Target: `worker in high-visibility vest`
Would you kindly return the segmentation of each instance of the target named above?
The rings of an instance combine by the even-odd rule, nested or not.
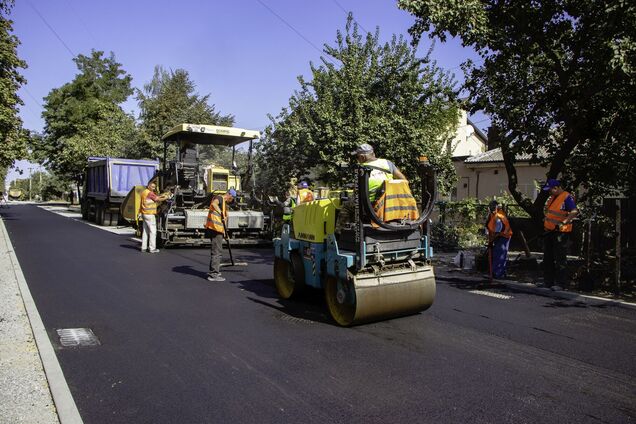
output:
[[[156,189],[156,183],[151,180],[141,194],[140,199],[140,204],[139,215],[141,216],[143,223],[141,252],[157,253],[160,251],[156,247],[156,236],[157,232],[156,227],[156,222],[157,206],[159,202],[167,200],[170,197],[169,194],[158,195],[155,193]]]
[[[298,184],[298,192],[296,200],[296,204],[300,204],[312,201],[314,200],[314,196],[312,191],[310,190],[307,182],[303,181]]]
[[[512,236],[512,231],[507,217],[501,205],[497,200],[492,200],[489,205],[489,216],[486,225],[487,233],[488,237],[489,261],[491,276],[495,278],[502,278],[506,276],[507,262],[507,256],[510,240]]]
[[[207,277],[207,281],[225,281],[225,278],[221,276],[220,269],[222,254],[223,239],[227,236],[226,232],[227,220],[227,204],[232,203],[237,194],[234,188],[230,188],[225,194],[212,196],[210,203],[206,224],[206,233],[211,243],[209,269]]]
[[[544,229],[546,233],[544,237],[544,256],[543,260],[544,278],[544,286],[556,290],[562,290],[567,284],[567,253],[570,233],[572,232],[572,221],[579,213],[573,196],[562,188],[559,180],[549,178],[543,187],[543,191],[549,191],[550,196],[545,206]]]
[[[375,156],[374,148],[369,143],[363,143],[358,146],[355,151],[350,154],[355,157],[359,164],[371,169],[368,182],[369,201],[373,204],[377,198],[381,195],[380,191],[385,181],[389,181],[395,179],[406,180],[406,178],[393,162],[385,159],[380,159]],[[353,201],[351,200],[344,204],[339,212],[338,220],[336,224],[336,231],[337,233],[351,222],[355,212]]]

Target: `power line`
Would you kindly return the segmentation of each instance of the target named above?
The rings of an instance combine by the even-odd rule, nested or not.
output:
[[[75,16],[76,19],[80,21],[80,23],[83,28],[89,35],[95,44],[95,48],[99,48],[101,44],[96,38],[92,32],[91,32],[86,24],[85,20],[78,14],[76,9],[74,7],[71,0],[66,0],[67,3]]]
[[[255,0],[259,3],[275,16],[293,31],[306,42],[321,54],[325,53],[315,45],[301,33],[288,22],[268,6],[264,2],[260,0]],[[329,58],[325,58],[330,62],[333,64]]]
[[[343,7],[337,0],[333,0],[334,3],[348,16],[350,12],[349,12],[345,9]],[[365,33],[366,34],[368,34],[368,32],[354,17],[353,20]],[[353,13],[352,16],[353,18]]]
[[[26,86],[23,86],[20,88],[24,89],[27,94],[39,107],[43,109],[43,107],[40,103],[31,93]]]
[[[56,37],[62,44],[71,55],[73,58],[76,56],[73,52],[57,33],[53,28],[40,13],[31,2],[27,0],[27,1],[30,6],[40,18]]]

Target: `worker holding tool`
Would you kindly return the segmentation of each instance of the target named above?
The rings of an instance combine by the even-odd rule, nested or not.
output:
[[[170,198],[170,194],[157,195],[155,192],[156,188],[156,184],[152,179],[140,195],[140,207],[139,214],[143,222],[142,242],[141,249],[142,252],[157,253],[160,251],[156,247],[156,236],[157,232],[156,227],[157,204]]]
[[[209,208],[206,225],[206,232],[211,242],[211,254],[207,279],[209,281],[225,281],[220,272],[223,239],[227,237],[226,228],[227,214],[226,205],[232,203],[237,193],[232,187],[225,194],[213,196]]]
[[[506,276],[507,260],[507,255],[512,232],[508,219],[501,205],[497,200],[492,200],[489,205],[489,216],[486,225],[488,237],[488,248],[489,262],[490,278],[502,278]]]
[[[572,221],[579,213],[573,196],[562,188],[559,180],[549,178],[543,187],[543,191],[549,191],[550,196],[545,206],[544,229],[546,233],[544,239],[544,256],[543,260],[544,276],[544,286],[556,291],[561,290],[567,284],[567,252],[569,241],[569,236],[572,231]]]

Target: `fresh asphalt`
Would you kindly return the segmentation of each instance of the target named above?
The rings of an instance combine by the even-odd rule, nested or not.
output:
[[[3,212],[5,224],[27,282],[84,423],[385,423],[389,422],[484,423],[623,423],[636,421],[636,310],[601,302],[580,302],[507,289],[482,289],[460,283],[438,283],[436,302],[428,311],[407,317],[346,329],[332,325],[320,295],[295,302],[280,301],[273,286],[271,249],[233,249],[235,259],[248,262],[249,266],[224,269],[225,282],[210,283],[205,280],[209,254],[207,249],[164,249],[158,254],[140,254],[139,244],[127,235],[114,234],[27,204]],[[56,329],[90,327],[102,343],[98,347],[61,347]]]

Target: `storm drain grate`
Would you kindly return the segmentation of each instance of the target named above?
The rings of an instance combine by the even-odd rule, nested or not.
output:
[[[65,347],[86,346],[93,346],[100,345],[99,339],[97,337],[90,328],[72,328],[68,329],[58,329],[57,333],[60,338],[61,345]]]

